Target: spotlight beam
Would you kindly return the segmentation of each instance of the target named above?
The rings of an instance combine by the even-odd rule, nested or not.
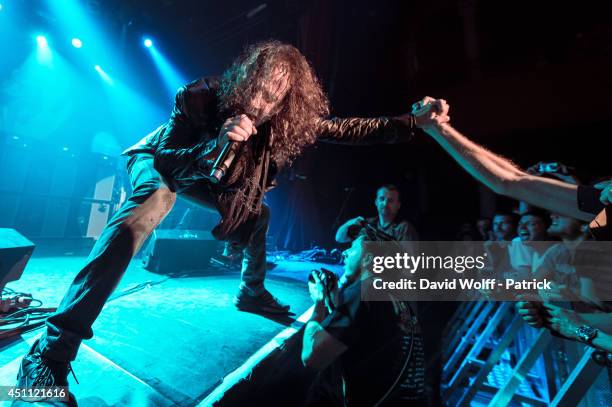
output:
[[[100,66],[101,65],[95,65],[94,68],[98,73],[103,80],[108,84],[112,86],[114,85],[114,81],[112,79]]]
[[[177,90],[187,82],[184,77],[168,60],[156,47],[153,46],[148,49],[156,67],[158,70],[162,79],[165,83],[167,87],[171,97],[173,97]]]

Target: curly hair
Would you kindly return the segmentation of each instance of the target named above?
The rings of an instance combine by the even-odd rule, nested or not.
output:
[[[270,128],[272,140],[272,157],[279,166],[288,165],[302,152],[305,147],[314,143],[317,137],[316,128],[318,120],[329,115],[329,103],[313,70],[303,55],[293,46],[276,41],[266,41],[248,47],[244,53],[236,59],[230,68],[223,73],[218,93],[220,110],[229,114],[248,113],[251,102],[259,92],[265,91],[264,84],[272,79],[275,69],[281,69],[288,79],[288,88],[281,101],[279,101],[274,115],[270,117]]]

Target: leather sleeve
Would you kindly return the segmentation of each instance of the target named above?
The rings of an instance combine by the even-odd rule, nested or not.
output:
[[[370,144],[393,143],[404,142],[409,141],[415,129],[414,121],[414,117],[410,115],[410,119],[408,123],[397,118],[391,117],[365,118],[339,118],[323,119],[318,122],[318,128],[319,140],[327,142],[345,144],[361,144],[366,145]]]
[[[174,107],[169,121],[164,132],[161,136],[155,153],[154,166],[167,179],[172,189],[176,190],[175,182],[184,179],[197,172],[201,157],[209,153],[216,148],[216,137],[207,137],[204,131],[206,124],[206,113],[210,108],[209,104],[213,102],[213,98],[208,95],[211,91],[203,84],[199,86],[191,84],[179,89],[176,95]]]

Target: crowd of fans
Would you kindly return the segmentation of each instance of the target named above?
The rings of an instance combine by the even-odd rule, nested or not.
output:
[[[612,293],[611,289],[612,276],[608,276],[612,260],[607,254],[605,245],[596,243],[589,229],[589,223],[573,217],[550,212],[521,201],[513,212],[496,212],[492,218],[480,218],[473,224],[465,222],[457,235],[457,240],[483,241],[499,276],[518,278],[547,278],[553,281],[553,289],[539,290],[537,294],[523,295],[517,303],[518,310],[528,324],[534,327],[548,329],[555,335],[572,340],[581,341],[604,351],[612,352]],[[577,179],[566,166],[558,163],[539,163],[528,171],[533,175],[554,178],[567,182],[578,183]],[[538,169],[548,169],[544,173]]]

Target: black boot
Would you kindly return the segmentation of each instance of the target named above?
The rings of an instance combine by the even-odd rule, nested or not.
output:
[[[70,363],[57,361],[44,357],[38,347],[39,341],[37,340],[32,347],[26,356],[22,359],[19,371],[17,377],[17,387],[23,388],[40,387],[50,387],[54,386],[63,387],[68,387],[68,374],[70,371],[74,375]]]
[[[258,313],[279,314],[288,314],[290,306],[283,304],[266,289],[262,294],[254,296],[247,293],[246,289],[240,289],[239,293],[234,297],[233,304],[239,309],[243,311]]]

